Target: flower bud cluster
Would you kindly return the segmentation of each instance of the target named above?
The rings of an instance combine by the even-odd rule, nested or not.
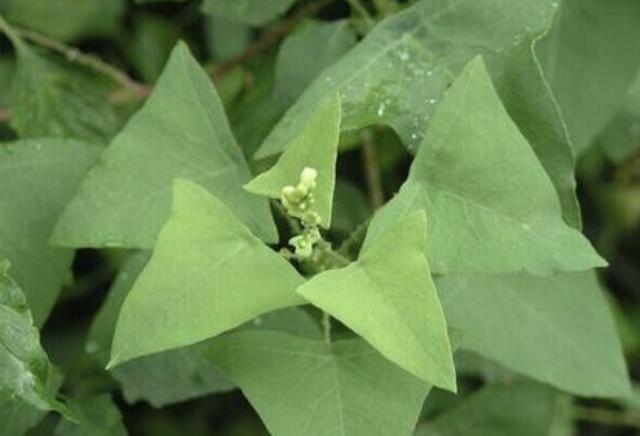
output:
[[[293,247],[297,256],[303,259],[308,259],[312,255],[314,246],[318,241],[322,239],[318,227],[321,221],[319,214],[313,210],[315,202],[313,193],[317,185],[317,171],[312,168],[306,167],[301,171],[299,183],[295,186],[285,186],[281,192],[281,201],[288,214],[299,219],[303,226],[303,230],[302,234],[295,236],[289,240],[289,244]]]

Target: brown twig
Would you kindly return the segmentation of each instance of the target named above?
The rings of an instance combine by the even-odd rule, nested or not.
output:
[[[103,61],[98,57],[92,54],[87,54],[75,48],[31,30],[13,27],[15,33],[23,39],[62,55],[69,61],[86,67],[109,77],[116,83],[137,97],[143,99],[149,95],[151,88],[150,86],[139,82],[131,78],[124,72],[110,64]]]
[[[377,156],[373,133],[368,129],[362,130],[362,158],[371,206],[374,210],[380,208],[384,203],[384,193]]]
[[[62,55],[69,61],[82,65],[109,77],[123,88],[112,96],[112,101],[117,102],[123,100],[123,94],[130,93],[141,100],[149,96],[152,86],[134,80],[123,71],[105,62],[95,55],[85,53],[75,48],[31,30],[11,26],[8,30],[10,39],[19,37],[23,39]],[[318,0],[304,6],[291,16],[277,25],[272,31],[266,32],[255,41],[249,45],[243,53],[220,64],[210,72],[211,77],[215,80],[220,78],[235,67],[247,61],[258,54],[274,45],[296,27],[304,19],[317,13],[334,0]],[[0,122],[7,122],[10,118],[10,109],[0,109]]]
[[[10,120],[11,114],[10,110],[8,109],[4,109],[0,108],[0,123],[6,123]]]
[[[576,405],[574,408],[574,416],[577,420],[591,422],[609,426],[619,426],[640,429],[640,416],[623,411],[612,410],[608,409],[585,407]]]
[[[255,41],[248,46],[244,52],[216,66],[210,73],[211,77],[215,80],[219,79],[235,67],[244,63],[258,54],[273,46],[281,39],[293,30],[297,24],[306,18],[316,14],[326,6],[335,0],[318,0],[304,6],[290,17],[280,23],[272,30],[264,33]]]

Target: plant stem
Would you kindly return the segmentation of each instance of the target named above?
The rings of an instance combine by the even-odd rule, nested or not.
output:
[[[350,257],[350,253],[352,249],[358,245],[362,244],[367,232],[368,226],[370,219],[367,219],[366,221],[358,225],[341,244],[336,252],[344,257]]]
[[[299,22],[308,17],[316,14],[334,0],[319,0],[308,4],[300,9],[289,18],[283,21],[271,31],[263,33],[257,40],[250,44],[244,52],[220,64],[210,71],[211,77],[215,80],[219,79],[237,66],[244,63],[258,54],[273,46],[281,39],[293,30]]]
[[[348,266],[351,262],[351,260],[336,251],[332,250],[330,243],[323,241],[318,242],[318,246],[321,250],[322,256],[325,261],[323,264],[327,269],[340,268]]]
[[[0,14],[0,31],[4,32],[15,45],[22,44],[21,38],[60,54],[70,61],[85,66],[109,77],[139,99],[147,98],[151,92],[152,86],[137,81],[128,76],[125,72],[103,61],[95,55],[86,54],[75,48],[36,32],[10,26]],[[218,79],[223,76],[237,66],[244,63],[261,52],[268,49],[293,30],[302,20],[317,13],[323,8],[336,0],[318,0],[304,6],[289,18],[280,23],[271,32],[266,32],[257,40],[251,44],[243,53],[220,64],[210,72],[212,79]],[[6,110],[0,110],[0,123],[9,120],[10,112]],[[113,96],[114,101],[120,101],[122,96],[118,93]]]
[[[331,342],[331,317],[328,313],[323,311],[322,314],[322,323],[324,335],[325,342],[328,344],[332,343]]]
[[[0,29],[9,39],[15,46],[19,46],[22,42],[17,35],[15,30],[4,18],[0,13]]]
[[[397,11],[399,6],[398,3],[392,0],[372,0],[379,16],[383,17],[391,14]]]
[[[11,113],[9,109],[0,109],[0,123],[5,123],[9,121],[11,116]]]
[[[380,208],[384,203],[384,195],[374,139],[373,132],[369,129],[365,129],[362,133],[362,138],[363,142],[362,149],[362,156],[369,196],[371,205],[374,210]]]
[[[72,47],[34,31],[14,27],[15,33],[21,38],[42,47],[62,55],[69,61],[86,67],[110,78],[123,88],[129,91],[138,98],[146,98],[149,94],[151,89],[150,86],[138,82],[130,77],[125,73],[112,65],[105,62],[95,55],[84,53],[76,48]]]
[[[301,234],[303,230],[298,220],[288,214],[285,208],[280,201],[273,200],[272,203],[275,208],[286,221],[289,226],[292,233],[295,234]]]
[[[345,0],[350,4],[351,8],[360,14],[368,27],[371,28],[375,27],[375,21],[364,5],[362,4],[360,0]]]
[[[625,412],[601,408],[593,408],[581,406],[574,406],[574,414],[576,419],[606,425],[629,427],[640,429],[640,416],[633,415]]]

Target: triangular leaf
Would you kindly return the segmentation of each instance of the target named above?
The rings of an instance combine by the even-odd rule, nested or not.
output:
[[[106,365],[108,362],[114,333],[119,313],[126,297],[141,273],[149,261],[151,254],[149,251],[138,251],[131,254],[125,259],[108,292],[106,299],[95,316],[90,327],[85,347],[86,352],[96,358],[101,364]]]
[[[120,383],[125,400],[131,404],[144,399],[156,408],[195,398],[214,392],[227,391],[233,388],[232,384],[202,356],[202,343],[163,352],[130,361],[112,370],[111,374]],[[123,301],[148,261],[151,254],[143,251],[132,253],[124,262],[110,290],[106,300],[93,321],[86,346],[86,351],[104,365],[108,362],[114,330]]]
[[[297,186],[302,170],[306,167],[314,168],[317,172],[317,187],[314,191],[315,203],[315,209],[321,217],[321,225],[326,228],[330,226],[335,183],[335,169],[340,130],[340,101],[336,94],[333,98],[323,101],[316,112],[302,131],[288,146],[275,165],[267,171],[259,175],[246,185],[245,189],[251,192],[268,196],[272,198],[280,198],[283,186]]]
[[[297,291],[310,302],[338,319],[365,339],[389,359],[414,375],[429,383],[450,390],[456,390],[455,372],[445,319],[429,270],[424,253],[426,220],[424,213],[414,213],[386,229],[384,235],[369,246],[356,262],[343,269],[332,270],[316,275]]]
[[[318,436],[333,435],[364,436],[373,435],[396,436],[410,436],[429,388],[425,383],[396,367],[361,340],[340,341],[330,344],[277,332],[261,331],[248,331],[225,335],[213,341],[207,354],[216,365],[239,385],[273,436]]]
[[[545,79],[539,62],[535,55],[535,51],[540,35],[525,37],[520,44],[513,49],[502,65],[488,65],[489,70],[497,91],[508,113],[529,143],[552,182],[558,194],[564,218],[567,223],[576,228],[581,228],[582,222],[576,191],[576,183],[574,171],[575,159],[566,126],[549,85]]]
[[[53,240],[58,244],[66,246],[114,246],[144,248],[153,247],[157,234],[170,214],[172,180],[179,177],[197,181],[225,202],[237,216],[261,237],[270,242],[277,240],[274,224],[266,201],[243,191],[242,187],[252,176],[229,128],[222,105],[209,78],[194,59],[185,45],[180,42],[175,49],[151,97],[104,152],[100,162],[85,178],[78,193],[66,210],[53,235]]]
[[[73,257],[73,250],[51,247],[48,240],[57,220],[85,174],[100,152],[100,148],[79,142],[56,139],[23,140],[12,144],[0,145],[0,256],[9,259],[13,266],[12,275],[27,296],[36,325],[42,325],[56,301],[62,285],[66,282]]]
[[[430,217],[427,252],[432,270],[437,273],[493,273],[525,270],[537,274],[549,274],[555,271],[575,271],[606,265],[583,235],[563,222],[557,195],[548,177],[531,148],[507,114],[494,88],[481,59],[476,57],[466,68],[446,94],[412,165],[409,177],[396,197],[388,203],[372,221],[367,241],[372,241],[401,216],[415,210],[426,210]]]
[[[127,296],[123,304],[116,328],[111,355],[112,366],[134,358],[195,343],[217,335],[259,315],[276,309],[299,304],[303,301],[294,291],[304,280],[285,259],[265,245],[242,224],[220,200],[193,182],[178,179],[175,184],[172,216],[160,233],[152,258]]]
[[[621,397],[629,394],[629,381],[617,332],[595,276],[591,271],[540,278],[522,274],[487,276],[450,276],[437,279],[437,285],[450,326],[461,330],[461,348],[469,349],[522,373],[579,395]]]

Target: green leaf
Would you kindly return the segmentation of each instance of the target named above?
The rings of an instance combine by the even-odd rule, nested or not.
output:
[[[9,91],[13,85],[16,72],[16,62],[13,57],[3,56],[0,59],[0,108],[4,109],[9,107],[12,105],[11,100],[11,92]]]
[[[274,67],[270,61],[264,62],[253,68],[255,80],[247,90],[244,96],[231,107],[230,115],[231,123],[246,153],[251,156],[278,120],[304,89],[321,71],[335,62],[355,43],[355,36],[345,23],[341,21],[336,23],[310,22],[297,31],[285,38],[278,52]],[[287,143],[282,143],[282,148],[286,147]],[[317,106],[313,107],[314,114]],[[307,53],[314,53],[309,57]]]
[[[147,14],[141,14],[136,16],[133,25],[133,31],[131,37],[127,39],[125,47],[127,55],[130,61],[146,82],[155,82],[160,75],[170,55],[173,48],[179,39],[179,28],[175,20],[170,18],[162,18],[157,15]]]
[[[445,90],[466,63],[478,54],[482,54],[495,63],[502,64],[516,42],[530,34],[543,33],[549,26],[550,17],[554,10],[552,0],[523,0],[515,4],[508,0],[463,0],[458,2],[422,0],[410,8],[383,21],[360,43],[333,66],[322,73],[305,92],[301,98],[288,112],[257,153],[257,157],[264,157],[280,152],[305,124],[304,120],[311,116],[319,101],[339,91],[343,107],[344,119],[343,130],[351,130],[377,123],[388,123],[401,137],[409,150],[417,150],[421,142],[426,126]],[[495,20],[496,13],[508,14],[510,20]],[[471,19],[474,25],[467,25]]]
[[[158,408],[215,393],[224,392],[234,389],[235,385],[202,354],[214,339],[192,345],[147,356],[127,362],[111,371],[114,378],[120,383],[125,400],[131,404],[143,399]],[[299,307],[283,309],[260,316],[245,324],[240,328],[281,331],[312,338],[323,338],[318,324]]]
[[[59,291],[67,279],[73,256],[73,250],[50,247],[48,240],[56,221],[79,184],[81,179],[98,155],[99,148],[79,142],[56,139],[42,139],[21,141],[6,145],[0,145],[0,228],[0,257],[7,257],[14,266],[12,272],[13,277],[26,294],[37,326],[42,325],[56,301]]]
[[[55,399],[55,384],[54,369],[40,343],[39,333],[33,324],[33,320],[27,304],[26,297],[18,286],[7,274],[9,263],[1,260],[0,265],[0,402],[3,406],[0,412],[0,424],[5,432],[7,425],[11,430],[8,434],[19,434],[35,424],[44,415],[37,411],[64,410],[64,406]]]
[[[581,228],[580,210],[576,193],[576,182],[574,172],[575,160],[567,129],[549,85],[543,75],[542,69],[533,49],[537,45],[539,36],[522,39],[521,43],[512,50],[502,66],[489,65],[496,89],[507,111],[533,149],[556,189],[562,207],[563,217],[567,223],[576,228]]]
[[[258,317],[243,325],[241,328],[245,329],[277,331],[311,339],[322,339],[325,333],[322,331],[319,318],[317,321],[307,310],[309,307],[302,307],[290,307],[267,313]]]
[[[340,101],[337,95],[330,99],[323,101],[298,137],[294,138],[275,165],[267,171],[261,174],[244,186],[247,191],[277,199],[281,196],[282,188],[286,186],[297,186],[302,170],[306,167],[314,168],[317,172],[317,187],[314,191],[315,207],[321,219],[321,225],[326,228],[330,228],[332,213],[332,206],[335,184],[335,170],[340,132]]]
[[[86,140],[98,143],[107,143],[120,127],[120,122],[109,100],[110,86],[94,73],[87,70],[39,53],[21,42],[17,42],[16,47],[18,58],[17,72],[13,82],[12,97],[13,102],[11,124],[21,138],[38,138],[44,136],[52,136]]]
[[[232,390],[235,386],[216,368],[203,355],[203,351],[209,342],[205,342],[185,347],[154,354],[130,361],[113,369],[111,373],[120,384],[124,398],[129,403],[133,403],[143,400],[158,408],[215,393]]]
[[[560,426],[570,427],[571,416],[569,398],[543,385],[519,381],[515,383],[489,385],[472,394],[460,404],[446,411],[441,415],[431,420],[423,427],[419,427],[414,436],[543,436],[560,435],[569,436],[574,433],[564,433],[552,432]]]
[[[74,416],[78,422],[73,422],[66,420],[60,421],[55,430],[55,436],[126,436],[128,433],[122,421],[122,417],[117,407],[113,402],[109,394],[104,394],[89,398],[76,399],[69,402],[70,408],[74,412]]]
[[[202,356],[202,344],[194,345],[164,352],[131,361],[112,370],[112,375],[120,383],[126,402],[133,403],[139,400],[145,400],[155,407],[160,407],[195,398],[214,392],[227,391],[234,386]],[[123,265],[117,276],[105,302],[92,323],[86,347],[88,353],[94,355],[103,365],[107,363],[118,315],[125,298],[150,258],[148,252],[138,252],[130,255]]]
[[[632,85],[628,90],[624,102],[623,106],[600,134],[597,139],[597,143],[606,156],[615,163],[619,164],[632,156],[640,147],[640,73]]]
[[[28,0],[1,0],[0,5],[0,14],[13,23],[45,34],[53,38],[66,41],[87,37],[107,36],[115,33],[119,30],[121,19],[125,11],[125,0]]]
[[[193,58],[184,44],[180,43],[175,49],[153,93],[143,108],[139,111],[105,151],[100,162],[85,178],[77,195],[66,209],[53,235],[55,243],[66,246],[114,246],[140,248],[152,248],[158,233],[168,217],[171,203],[171,190],[173,179],[180,177],[197,181],[217,196],[259,236],[271,243],[277,239],[275,227],[266,201],[243,191],[242,187],[252,176],[229,128],[222,105],[209,78]]]
[[[482,60],[476,57],[467,67],[447,92],[431,124],[426,137],[411,167],[410,174],[400,191],[374,218],[370,226],[368,241],[373,240],[400,217],[414,210],[427,210],[430,217],[427,252],[432,271],[439,273],[494,273],[526,270],[535,274],[546,275],[558,271],[577,271],[607,264],[597,254],[585,237],[562,220],[560,203],[552,184],[526,140],[509,117],[493,87]]]
[[[343,232],[349,232],[355,229],[359,225],[365,222],[371,216],[372,211],[365,194],[361,188],[345,179],[336,179],[333,214],[332,219],[332,230],[337,230]]]
[[[352,130],[378,123],[388,124],[397,132],[409,150],[415,152],[421,143],[427,126],[447,88],[469,60],[479,54],[483,55],[508,109],[530,142],[560,193],[567,221],[579,226],[579,213],[574,194],[573,159],[561,119],[532,50],[533,43],[550,28],[556,0],[462,0],[458,2],[423,0],[404,11],[394,15],[381,23],[357,46],[317,78],[271,133],[255,155],[260,158],[279,153],[302,128],[321,100],[339,92],[342,102],[343,130]],[[495,18],[509,16],[508,21]]]
[[[16,436],[20,436],[24,434],[30,429],[37,425],[45,416],[47,412],[35,408],[30,404],[13,396],[10,392],[6,391],[0,389],[0,424],[3,430],[7,435]]]
[[[307,22],[284,40],[278,52],[275,69],[275,75],[274,94],[276,98],[285,102],[289,105],[295,101],[303,92],[310,82],[325,68],[331,65],[356,44],[356,36],[347,19],[333,22],[311,21]]]
[[[107,297],[102,306],[94,318],[90,327],[85,348],[88,353],[94,355],[103,365],[108,362],[114,333],[119,313],[122,305],[127,295],[142,271],[149,261],[150,253],[146,251],[141,251],[130,254],[125,260],[108,292]]]
[[[172,216],[161,232],[151,260],[124,301],[115,331],[110,366],[117,365],[133,358],[192,344],[217,335],[262,314],[276,309],[300,304],[302,300],[294,291],[304,280],[284,258],[269,248],[255,236],[217,198],[195,183],[179,179],[175,184]]]
[[[209,53],[217,61],[223,61],[239,55],[244,52],[251,40],[252,36],[252,29],[248,26],[241,23],[230,21],[224,18],[213,16],[205,17],[205,25],[206,41]]]
[[[279,332],[250,331],[230,334],[216,339],[207,353],[211,360],[239,385],[273,436],[309,436],[332,435],[367,436],[371,435],[406,436],[411,434],[429,387],[383,358],[362,340],[339,341],[329,345],[322,341],[305,339]]]
[[[437,286],[450,326],[462,330],[460,346],[478,353],[517,371],[578,395],[605,397],[621,397],[629,394],[629,381],[617,332],[606,302],[592,272],[584,272],[540,278],[522,274],[487,276],[448,276],[437,279]]]
[[[455,372],[445,318],[432,280],[424,253],[426,219],[424,213],[414,213],[400,220],[396,224],[385,229],[384,235],[368,246],[357,261],[345,268],[327,271],[317,275],[299,288],[298,292],[311,303],[338,319],[365,339],[383,355],[412,374],[429,383],[452,391],[456,390]]]
[[[578,154],[582,153],[622,105],[627,89],[634,79],[640,65],[640,45],[635,42],[640,36],[637,25],[640,21],[640,3],[635,0],[602,1],[598,0],[563,0],[553,30],[540,46],[538,51],[547,77],[558,100]]]
[[[186,2],[190,0],[134,0],[134,3],[141,4],[153,3],[157,3],[182,2]]]
[[[261,26],[283,14],[291,7],[296,0],[272,0],[268,1],[260,0],[204,0],[202,7],[203,12],[224,18],[233,21],[249,24],[255,26]]]

